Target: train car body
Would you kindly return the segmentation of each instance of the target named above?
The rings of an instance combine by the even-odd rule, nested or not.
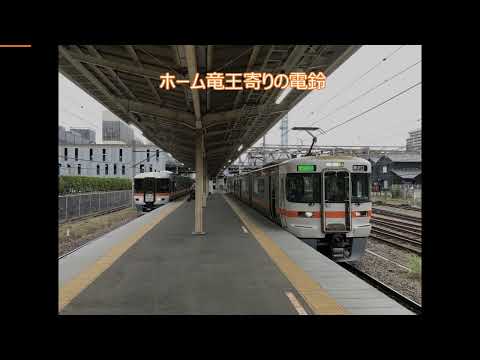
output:
[[[169,171],[161,171],[159,172],[147,172],[138,174],[134,178],[134,200],[137,210],[142,211],[149,211],[174,199],[187,194],[193,182],[193,180],[187,177],[177,175]]]
[[[325,251],[336,261],[354,261],[365,253],[367,239],[371,230],[370,220],[372,206],[370,198],[370,184],[371,164],[365,159],[347,156],[310,156],[286,161],[261,168],[242,175],[231,177],[227,180],[227,190],[243,202],[257,210],[317,250]]]

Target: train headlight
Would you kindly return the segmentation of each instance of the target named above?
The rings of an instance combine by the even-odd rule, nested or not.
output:
[[[356,217],[364,217],[368,216],[368,211],[355,211],[355,213],[354,213]]]
[[[305,217],[311,218],[313,215],[313,213],[311,212],[305,212],[304,215],[305,213]]]

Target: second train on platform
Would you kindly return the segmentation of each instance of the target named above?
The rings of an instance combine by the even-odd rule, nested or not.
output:
[[[195,180],[188,177],[177,175],[169,171],[160,171],[158,172],[147,172],[138,174],[134,178],[134,200],[137,210],[142,211],[149,211],[174,199],[187,194]]]
[[[372,212],[372,204],[370,198],[370,185],[371,163],[365,159],[348,156],[308,156],[268,165],[260,169],[228,178],[226,190],[248,205],[254,208],[314,248],[327,254],[336,261],[355,261],[365,253],[366,245],[371,229],[370,220]]]

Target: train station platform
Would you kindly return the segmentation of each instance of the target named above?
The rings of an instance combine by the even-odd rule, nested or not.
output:
[[[227,195],[216,194],[209,197],[205,211],[205,235],[191,235],[194,228],[194,202],[179,200],[158,208],[96,240],[59,260],[59,315],[88,314],[102,314],[216,315],[381,314],[413,314],[400,305],[290,234],[255,211]]]

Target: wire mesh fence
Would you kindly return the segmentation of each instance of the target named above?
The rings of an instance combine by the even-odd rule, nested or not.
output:
[[[421,185],[392,185],[390,189],[382,191],[376,192],[371,193],[373,201],[385,201],[389,200],[402,202],[411,206],[422,207],[422,190]]]
[[[59,204],[58,222],[61,223],[86,216],[132,205],[132,190],[120,190],[122,191],[100,192],[88,193],[72,195],[58,196]]]

